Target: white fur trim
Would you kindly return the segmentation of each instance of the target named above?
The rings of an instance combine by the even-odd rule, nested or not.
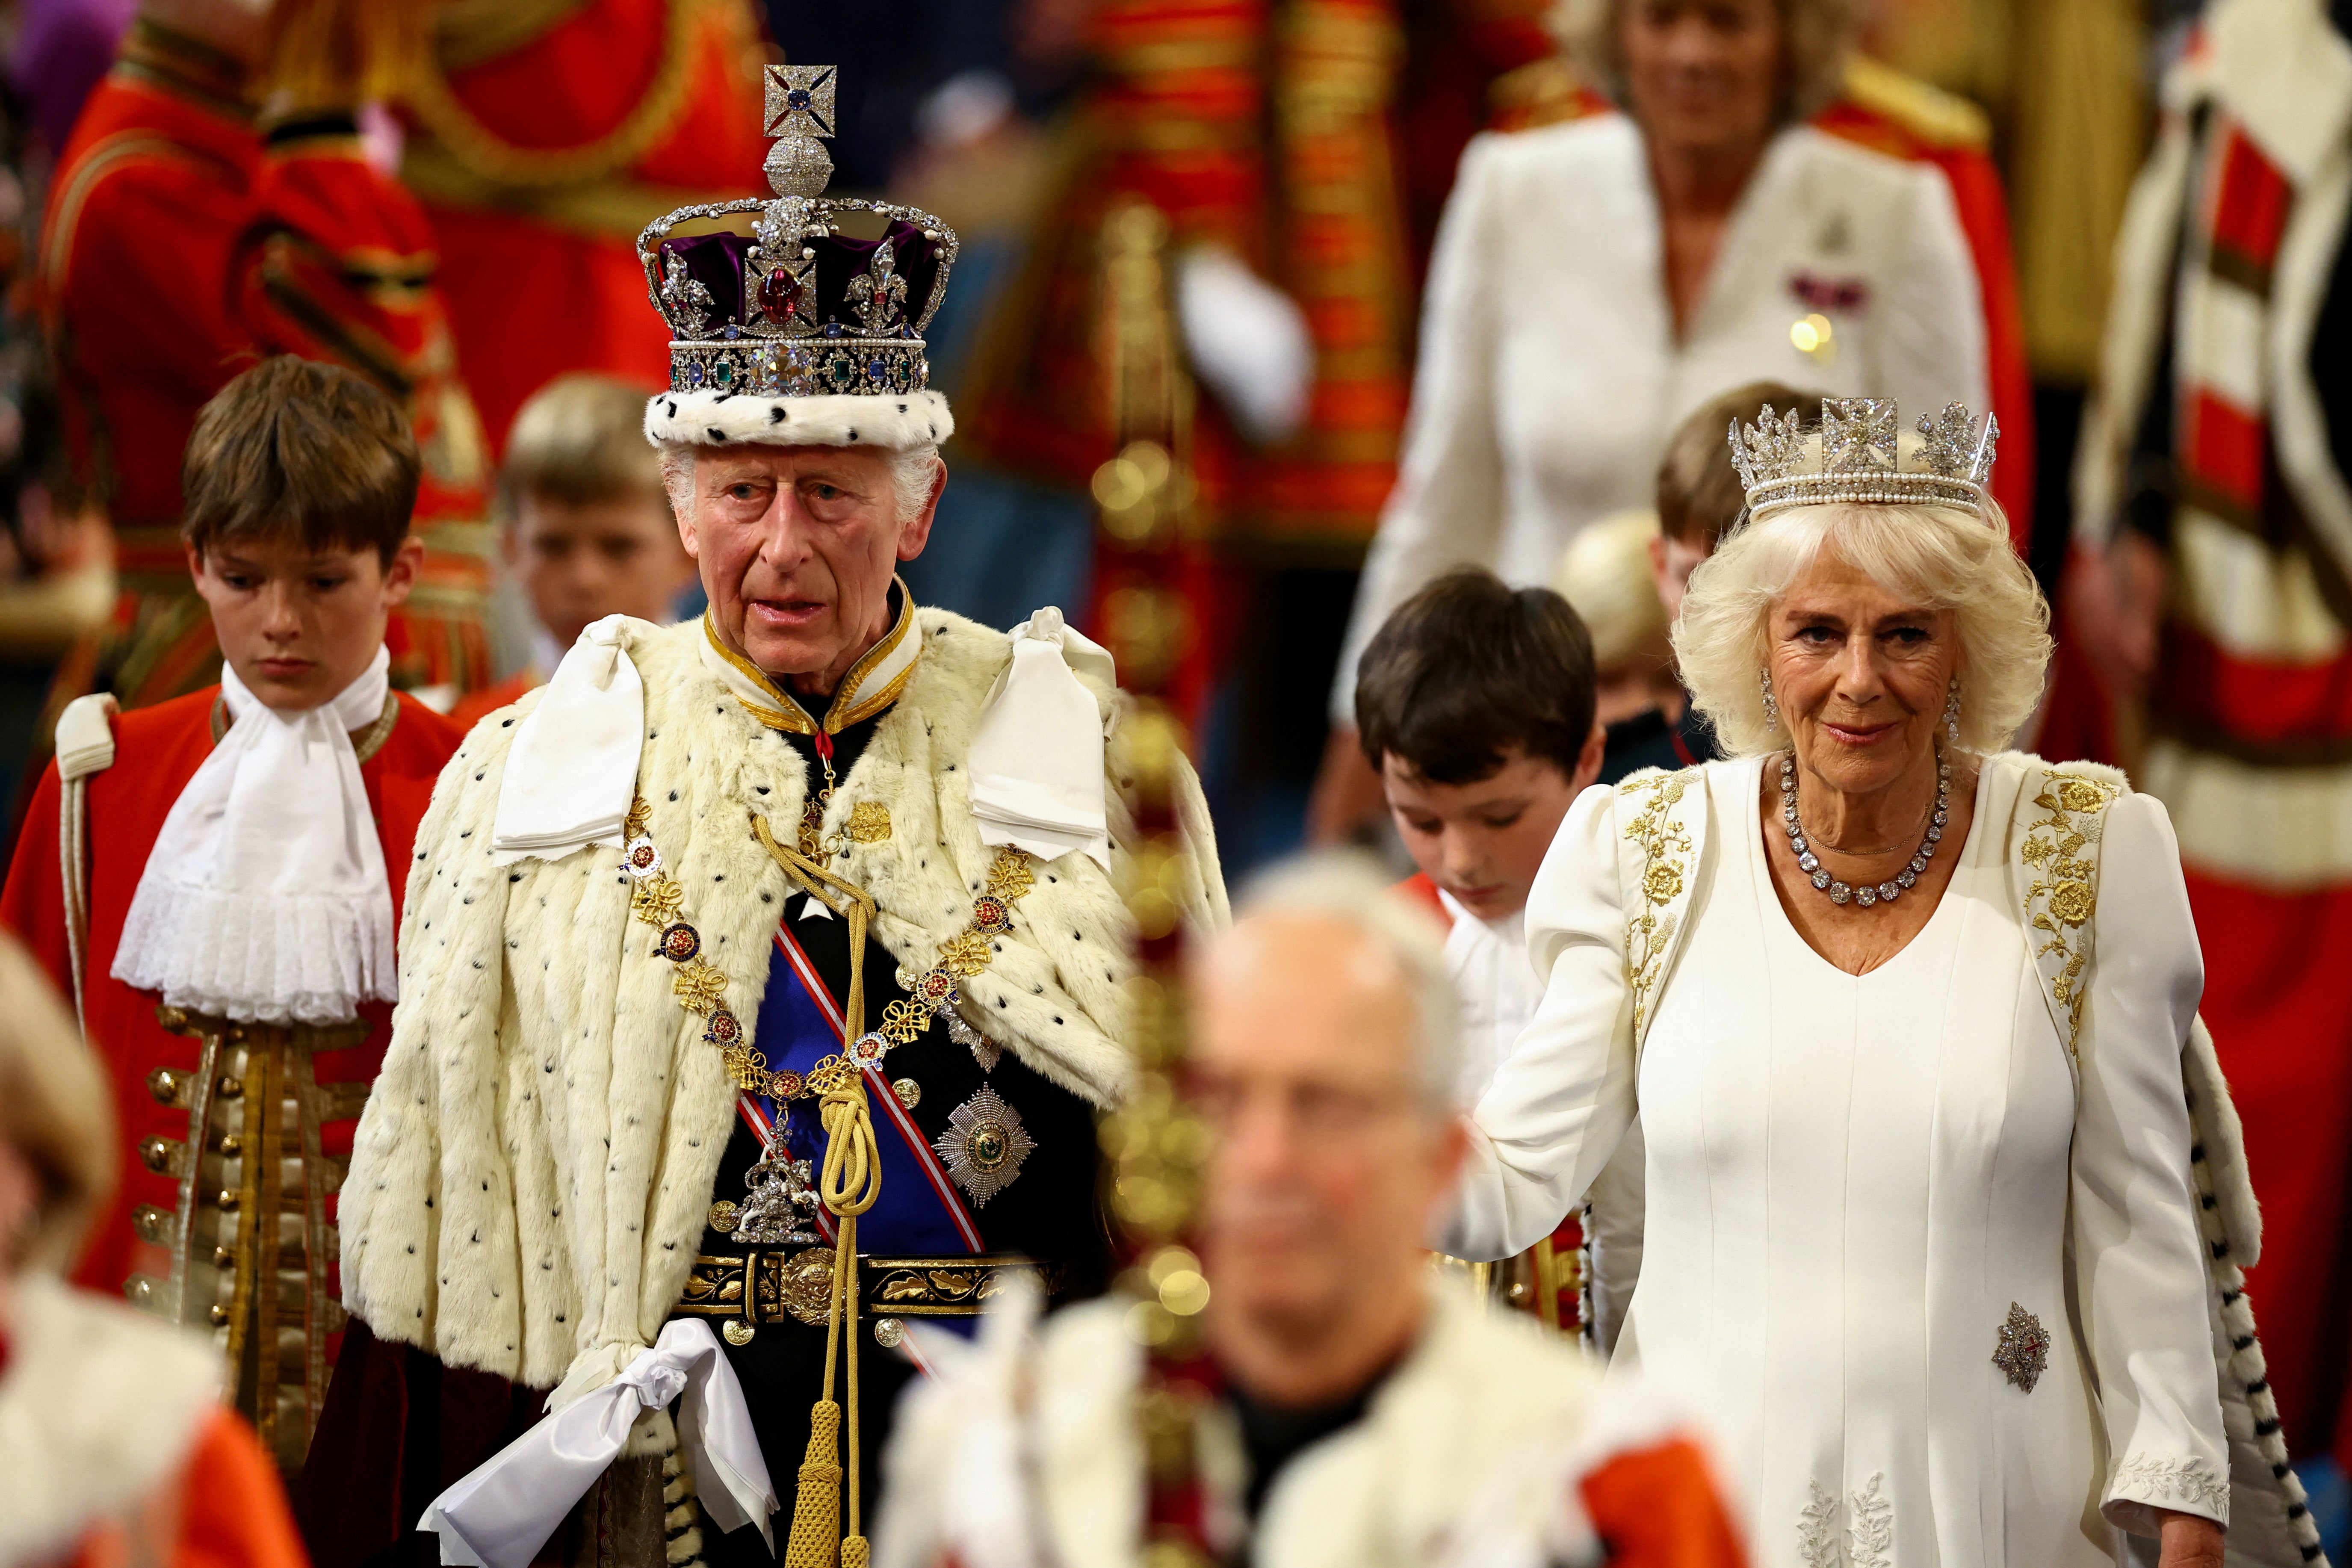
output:
[[[630,917],[627,882],[612,851],[587,847],[556,861],[497,865],[489,835],[515,727],[535,694],[478,724],[444,773],[415,842],[400,955],[404,994],[384,1065],[362,1121],[341,1202],[345,1299],[382,1338],[422,1346],[446,1363],[576,1394],[611,1375],[661,1330],[690,1267],[733,1116],[733,1090],[703,1027],[671,994],[675,970]],[[635,783],[658,845],[752,1045],[771,938],[793,888],[752,833],[753,818],[796,823],[809,784],[797,751],[751,718],[704,666],[699,622],[665,629],[631,622],[624,647],[645,681],[646,737]],[[887,806],[892,836],[855,847],[839,868],[878,900],[875,934],[897,962],[921,970],[967,921],[992,858],[970,811],[968,757],[983,698],[1012,652],[1006,636],[939,610],[920,610],[916,630],[926,641],[904,692],[835,792],[824,828],[837,834],[861,802]],[[985,969],[962,986],[969,1020],[1037,1071],[1098,1105],[1114,1100],[1132,1068],[1124,1037],[1131,923],[1113,879],[1081,854],[1044,864]],[[1187,917],[1205,926],[1226,919],[1224,894],[1198,784],[1186,769],[1178,781],[1179,818],[1192,849],[1181,872]],[[1131,729],[1118,693],[1095,689],[1108,721],[1107,809],[1117,852],[1133,852]]]
[[[945,442],[956,427],[944,395],[930,390],[902,395],[777,397],[700,391],[659,394],[648,401],[644,430],[648,442],[701,445],[758,444],[801,446],[866,446],[887,449],[903,449]]]
[[[2334,764],[2284,768],[2259,767],[2159,736],[2150,740],[2139,768],[2139,785],[2163,802],[2172,820],[2185,867],[2204,874],[2252,884],[2283,894],[2337,887],[2352,877],[2352,765]]]
[[[2184,1075],[2194,1137],[2192,1172],[2210,1282],[2209,1309],[2215,1341],[2221,1403],[2230,1457],[2229,1560],[2264,1568],[2294,1568],[2326,1561],[2304,1488],[2292,1467],[2241,1266],[2252,1264],[2261,1248],[2259,1212],[2246,1166],[2242,1130],[2201,1017],[2193,1026],[2184,1049]]]
[[[7,1371],[0,1379],[0,1449],[9,1459],[0,1469],[0,1563],[46,1563],[65,1556],[94,1524],[125,1519],[176,1477],[218,1405],[220,1363],[203,1336],[158,1322],[115,1302],[72,1289],[49,1277],[20,1276]]]
[[[2134,183],[2121,222],[2114,253],[2113,279],[2102,342],[2099,382],[2086,407],[2073,481],[2075,540],[2087,546],[2103,549],[2120,523],[2126,468],[2140,418],[2152,388],[2159,342],[2175,279],[2176,248],[2193,148],[2185,104],[2168,104],[2156,146]],[[2168,99],[2190,97],[2202,78],[2177,70],[2168,82]]]

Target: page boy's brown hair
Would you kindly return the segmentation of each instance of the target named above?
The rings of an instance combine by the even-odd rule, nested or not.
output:
[[[1477,782],[1496,773],[1513,746],[1573,777],[1595,718],[1595,664],[1590,631],[1563,597],[1547,587],[1512,589],[1484,568],[1466,568],[1439,577],[1392,612],[1368,646],[1359,666],[1355,701],[1359,733],[1365,756],[1377,772],[1388,754],[1432,783],[1450,785]]]
[[[1717,396],[1685,419],[1671,437],[1656,480],[1656,506],[1661,531],[1667,538],[1713,551],[1743,514],[1746,500],[1733,463],[1727,436],[1732,419],[1753,425],[1768,404],[1782,416],[1795,408],[1806,430],[1819,426],[1822,396],[1772,381],[1752,382]]]
[[[577,507],[641,498],[668,520],[671,511],[661,475],[659,453],[643,437],[646,392],[633,383],[598,373],[572,373],[553,378],[523,404],[513,423],[498,483],[499,510],[507,521],[514,521],[525,499]]]
[[[294,539],[311,552],[373,549],[387,566],[408,533],[419,484],[419,458],[408,424],[400,408],[373,383],[344,368],[290,356],[266,359],[235,377],[200,411],[184,459],[182,536],[203,555],[240,542]]]

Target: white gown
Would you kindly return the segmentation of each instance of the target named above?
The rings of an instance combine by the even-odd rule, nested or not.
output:
[[[1545,1002],[1478,1108],[1476,1148],[1447,1249],[1474,1258],[1512,1250],[1550,1227],[1600,1170],[1636,1109],[1647,1141],[1645,1245],[1618,1360],[1705,1389],[1764,1564],[2042,1568],[2112,1561],[2114,1526],[2152,1531],[2148,1504],[2227,1519],[2227,1469],[2191,1192],[2179,1053],[2202,984],[2201,963],[2164,809],[2147,795],[2126,795],[2107,812],[2091,994],[2080,1038],[2082,1105],[2011,893],[2004,840],[2026,769],[2002,756],[1988,760],[1955,877],[1926,928],[1892,961],[1862,977],[1839,972],[1802,941],[1778,900],[1764,858],[1757,760],[1706,768],[1708,829],[1682,947],[1663,985],[1636,1069],[1619,913],[1616,796],[1589,790],[1565,821],[1528,904],[1531,950],[1550,976]],[[1992,1358],[2013,1302],[2048,1330],[2048,1364],[2031,1394],[2011,1384]]]

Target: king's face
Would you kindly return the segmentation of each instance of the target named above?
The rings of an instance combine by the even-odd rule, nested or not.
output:
[[[802,696],[828,696],[853,664],[889,629],[888,593],[897,563],[915,558],[928,539],[933,497],[910,509],[900,501],[888,453],[866,448],[746,446],[702,449],[697,456],[691,502],[680,519],[681,538],[697,561],[720,639],[781,684]]]

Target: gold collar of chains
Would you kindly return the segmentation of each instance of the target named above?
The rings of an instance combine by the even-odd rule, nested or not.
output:
[[[997,939],[1011,930],[1013,909],[1035,883],[1028,855],[1010,847],[998,851],[966,926],[945,942],[934,965],[918,977],[900,973],[899,982],[911,996],[888,1003],[877,1029],[864,1030],[864,966],[867,932],[877,907],[870,894],[827,870],[818,858],[776,842],[764,817],[752,819],[760,841],[799,889],[822,900],[849,924],[851,972],[843,1053],[824,1058],[807,1074],[771,1068],[763,1053],[746,1041],[740,1019],[727,1004],[728,977],[704,955],[701,933],[683,914],[683,890],[648,832],[650,807],[638,796],[625,821],[624,868],[633,880],[632,914],[659,932],[655,952],[676,965],[672,993],[684,1009],[705,1021],[705,1040],[720,1050],[731,1079],[740,1090],[782,1101],[830,1091],[864,1066],[879,1066],[893,1047],[918,1038],[937,1016],[954,1039],[979,1053],[989,1067],[998,1047],[966,1023],[957,1010],[961,982],[984,970]]]

